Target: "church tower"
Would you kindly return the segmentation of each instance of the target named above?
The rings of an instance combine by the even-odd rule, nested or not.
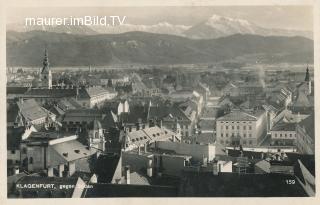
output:
[[[309,95],[310,95],[312,91],[310,90],[312,89],[311,86],[311,81],[309,71],[308,64],[307,66],[305,78],[305,82],[307,85],[307,90],[308,88],[307,93]]]
[[[42,86],[40,87],[51,89],[52,87],[52,75],[51,71],[49,67],[49,63],[47,49],[45,49],[45,54],[43,62],[43,67],[41,71],[40,76]]]

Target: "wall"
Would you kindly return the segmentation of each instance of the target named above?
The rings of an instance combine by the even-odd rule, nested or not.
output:
[[[160,142],[156,142],[156,146],[161,149],[168,150],[172,150],[176,152],[178,154],[190,156],[197,160],[202,161],[203,157],[209,158],[208,159],[209,161],[213,160],[215,157],[215,145],[201,145],[195,144],[177,143],[173,142],[159,141]]]
[[[145,155],[138,155],[137,153],[129,152],[123,152],[122,155],[122,166],[126,166],[129,165],[131,171],[139,171],[142,169],[146,169],[147,167],[148,162],[149,158],[152,158],[152,155],[149,157]]]
[[[162,173],[165,174],[173,176],[181,176],[182,170],[184,169],[185,165],[185,158],[180,156],[164,155],[160,155],[156,157],[158,161],[162,158],[162,169],[163,167]]]

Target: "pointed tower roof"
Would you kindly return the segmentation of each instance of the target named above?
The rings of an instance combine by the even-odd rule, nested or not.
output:
[[[309,70],[308,66],[307,64],[306,72],[305,81],[308,81],[306,82],[310,81]]]
[[[49,71],[49,66],[48,53],[46,48],[45,47],[45,52],[43,62],[43,67],[41,73],[48,73]]]

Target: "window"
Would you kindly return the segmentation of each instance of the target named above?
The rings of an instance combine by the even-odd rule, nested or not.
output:
[[[246,134],[244,132],[243,137],[246,138]]]
[[[292,134],[290,134],[289,136],[291,139],[292,135]]]
[[[249,144],[250,145],[252,145],[252,141],[250,139]]]
[[[252,126],[249,126],[249,130],[252,130]]]
[[[29,159],[29,163],[32,164],[33,164],[33,157],[30,157]]]
[[[226,126],[226,129],[228,129],[228,126]]]
[[[243,126],[243,130],[246,130],[246,126]]]
[[[240,128],[240,126],[237,126],[238,131]]]
[[[224,144],[224,141],[222,140],[219,142],[222,144]]]
[[[11,154],[15,154],[15,150],[11,150]]]
[[[251,132],[249,135],[249,138],[253,137],[252,136]]]
[[[223,133],[221,133],[221,137],[223,137]]]
[[[234,130],[234,126],[232,126],[232,130]]]
[[[277,137],[277,133],[276,132],[274,136],[275,136],[276,139]]]
[[[282,137],[282,133],[280,133],[280,137]]]
[[[246,141],[244,139],[243,144],[246,145]]]

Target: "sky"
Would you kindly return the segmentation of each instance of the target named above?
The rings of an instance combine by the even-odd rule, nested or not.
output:
[[[187,25],[193,25],[205,21],[214,14],[234,18],[239,18],[244,19],[266,28],[278,28],[302,30],[313,30],[313,7],[304,5],[296,5],[294,6],[204,6],[169,6],[133,7],[22,7],[9,7],[7,14],[7,24],[12,23],[23,23],[25,17],[56,17],[83,16],[87,15],[98,16],[113,15],[126,16],[126,23],[133,24],[141,24],[145,25],[156,24],[160,22],[167,22],[172,24]]]

